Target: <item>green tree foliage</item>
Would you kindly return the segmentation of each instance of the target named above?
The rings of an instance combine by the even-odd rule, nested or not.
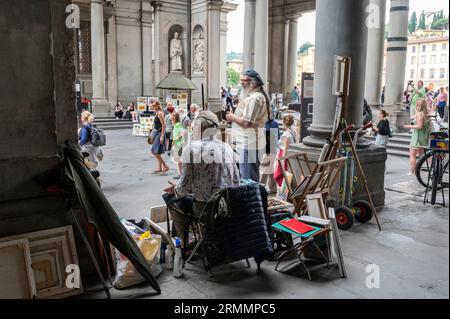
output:
[[[431,25],[431,29],[436,30],[443,30],[448,29],[449,23],[449,22],[448,18],[442,18],[444,19],[439,19],[432,23],[434,24]]]
[[[226,71],[227,79],[227,86],[230,86],[234,88],[238,86],[240,79],[240,75],[237,71],[230,67],[228,67]]]
[[[299,48],[298,53],[302,54],[302,53],[306,52],[309,48],[314,46],[314,44],[312,44],[312,43],[308,41],[308,42],[303,43]]]
[[[433,16],[432,26],[439,18],[439,11],[437,14],[436,12]]]
[[[416,31],[417,25],[417,15],[415,11],[414,11],[409,21],[408,27],[409,33],[414,33]]]
[[[425,30],[426,28],[426,23],[425,12],[423,11],[422,10],[419,20],[418,28],[417,29]]]

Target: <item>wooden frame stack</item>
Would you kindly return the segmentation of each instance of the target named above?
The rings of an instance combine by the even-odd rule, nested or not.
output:
[[[70,288],[66,285],[67,271],[67,266],[72,265],[79,266],[73,233],[72,226],[66,226],[57,228],[30,233],[10,236],[5,238],[0,238],[0,247],[7,247],[18,242],[25,242],[25,253],[27,256],[25,260],[29,259],[28,268],[28,279],[31,283],[30,293],[29,298],[63,298],[83,293],[81,282],[79,288]],[[3,278],[0,272],[0,282],[3,287]],[[26,294],[21,296],[17,295],[17,298],[27,298]],[[0,297],[2,293],[0,290]]]

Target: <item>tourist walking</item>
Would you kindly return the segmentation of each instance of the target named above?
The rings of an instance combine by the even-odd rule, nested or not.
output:
[[[300,98],[297,86],[295,86],[291,92],[291,103],[294,104],[299,104]]]
[[[414,84],[411,84],[412,91],[410,109],[410,117],[413,121],[416,115],[416,109],[417,101],[425,98],[426,91],[425,90],[424,85],[422,80],[418,80],[420,81],[417,81],[417,87],[414,86]]]
[[[180,114],[174,111],[171,115],[172,119],[171,120],[173,124],[173,133],[172,154],[172,158],[173,162],[177,164],[179,175],[173,178],[177,179],[181,176],[182,170],[182,151],[185,144],[187,140],[187,128],[184,127],[180,120]]]
[[[442,119],[440,120],[444,120],[445,113],[445,109],[447,102],[448,93],[445,89],[444,87],[440,87],[439,93],[436,99],[437,109],[439,116]]]
[[[430,132],[430,120],[428,117],[428,112],[427,103],[425,99],[418,99],[415,107],[416,111],[415,117],[412,125],[404,125],[404,127],[408,129],[412,129],[412,134],[410,146],[410,171],[408,175],[412,175],[415,174],[416,160],[417,156],[423,155],[425,149],[428,145]]]
[[[376,133],[376,142],[375,144],[379,146],[387,147],[389,140],[391,136],[390,124],[387,118],[388,117],[388,113],[383,109],[381,109],[378,115],[378,119],[379,119],[378,123],[376,127],[373,127],[373,129]]]
[[[166,128],[165,132],[166,144],[165,146],[169,156],[170,156],[171,152],[173,136],[172,135],[173,131],[172,114],[173,114],[175,110],[172,104],[172,103],[169,102],[166,107],[167,113],[165,116],[165,120]]]
[[[81,115],[81,119],[82,125],[79,131],[79,144],[83,152],[86,152],[90,155],[84,160],[89,169],[93,169],[97,168],[99,160],[101,162],[103,158],[103,154],[99,146],[94,146],[91,142],[91,130],[93,126],[93,123],[95,119],[93,114],[88,111],[84,111]]]
[[[157,161],[157,169],[153,173],[157,174],[161,173],[162,174],[166,173],[169,169],[169,166],[167,165],[161,155],[165,152],[165,131],[166,127],[164,114],[161,105],[159,101],[155,101],[152,105],[154,112],[155,110],[156,116],[154,122],[154,127],[153,129],[155,132],[150,133],[155,135],[154,136],[151,152]]]
[[[279,164],[278,160],[284,157],[288,154],[289,148],[292,145],[296,143],[296,133],[292,128],[293,122],[294,124],[294,119],[293,115],[287,115],[283,117],[283,121],[284,131],[281,137],[278,142],[278,151],[276,159],[274,177],[279,187],[281,187],[284,178],[283,175],[282,170]],[[287,169],[287,163],[283,159],[282,164],[285,170]]]

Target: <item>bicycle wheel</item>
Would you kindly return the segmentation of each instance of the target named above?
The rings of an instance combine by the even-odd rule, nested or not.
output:
[[[420,157],[416,164],[415,174],[418,181],[423,187],[427,187],[427,182],[430,170],[430,168],[429,159],[432,158],[432,152],[426,152],[425,154]]]
[[[442,186],[445,188],[449,188],[449,157],[448,155],[444,158],[443,162],[442,177]]]
[[[431,199],[431,204],[435,206],[436,201],[436,197],[438,189],[439,180],[441,175],[441,160],[439,159],[433,159],[433,164],[432,162],[433,170],[432,180]]]
[[[430,161],[433,156],[433,152],[427,152],[421,156],[417,162],[415,174],[418,181],[423,187],[426,187],[429,174],[431,167],[431,163]],[[449,187],[449,156],[447,153],[442,160],[443,171],[442,180],[442,185],[445,187]],[[438,183],[438,190],[442,186]],[[430,189],[433,185],[429,185]]]

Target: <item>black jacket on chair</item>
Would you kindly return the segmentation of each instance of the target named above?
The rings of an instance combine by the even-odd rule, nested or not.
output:
[[[222,216],[216,215],[213,233],[205,230],[204,235],[203,249],[206,262],[206,268],[209,269],[218,265],[253,257],[258,265],[264,260],[270,258],[273,254],[273,250],[268,227],[267,198],[267,193],[263,186],[257,183],[242,185],[228,188],[221,191],[227,200],[228,206],[228,212],[226,216]],[[209,218],[208,214],[214,214],[214,211],[205,211],[204,214],[207,220]]]

